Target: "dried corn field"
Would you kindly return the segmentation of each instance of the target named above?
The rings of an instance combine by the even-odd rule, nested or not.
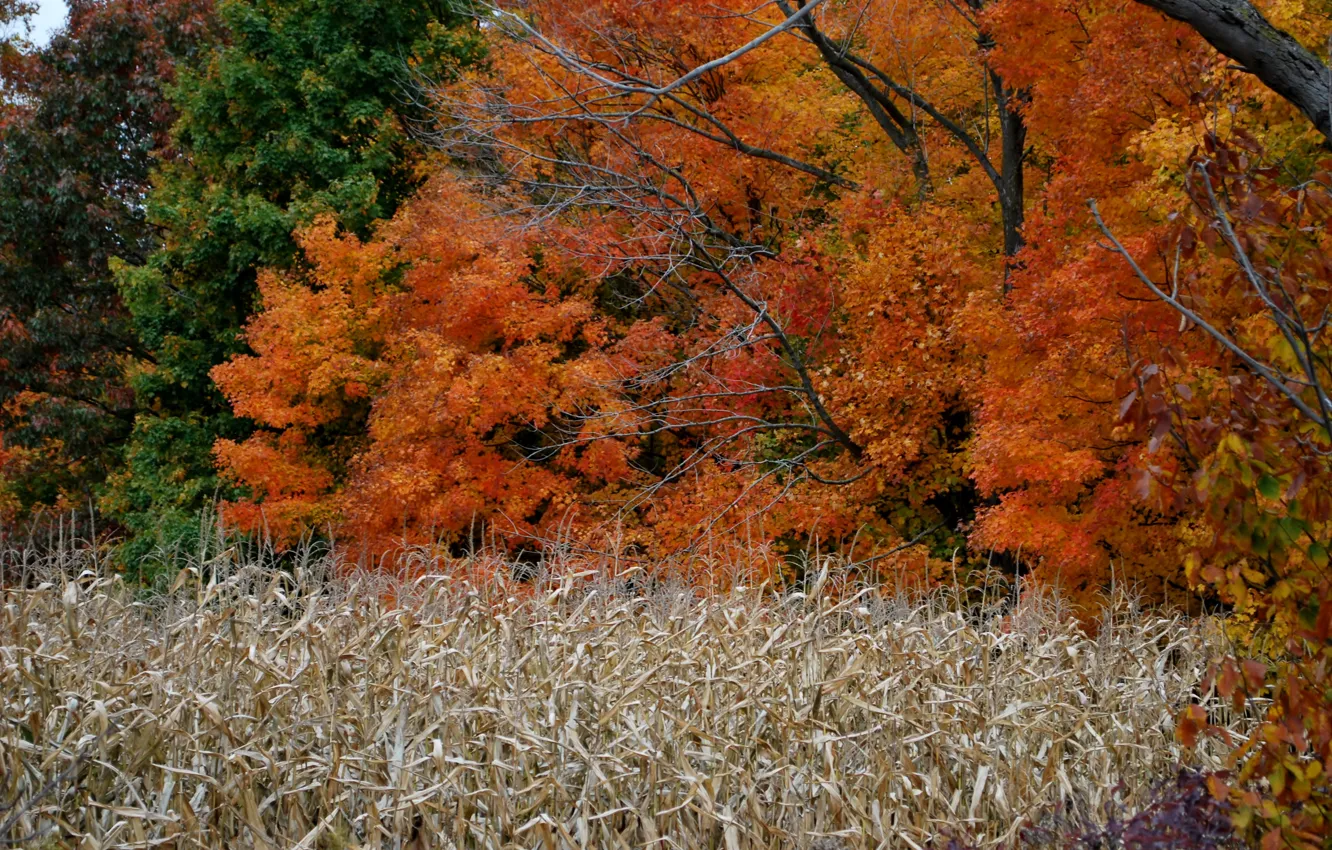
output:
[[[173,592],[147,599],[107,577],[5,590],[0,625],[0,758],[0,840],[32,847],[387,848],[923,848],[945,830],[968,834],[982,847],[1010,842],[1023,822],[1057,804],[1096,811],[1122,780],[1132,795],[1171,775],[1180,761],[1171,717],[1196,686],[1210,654],[1206,629],[1188,621],[1143,615],[1118,620],[1090,639],[1034,603],[988,622],[960,614],[941,598],[910,605],[894,599],[814,592],[780,600],[742,591],[703,600],[665,590],[632,599],[587,579],[566,578],[526,600],[495,599],[430,576],[388,594],[369,580],[326,583],[253,568],[205,581],[192,572]]]

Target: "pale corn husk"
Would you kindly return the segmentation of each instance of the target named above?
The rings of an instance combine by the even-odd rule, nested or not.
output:
[[[298,577],[260,568],[187,570],[171,591],[151,598],[95,572],[4,592],[0,613],[0,803],[11,803],[9,839],[57,847],[366,848],[922,848],[946,830],[988,847],[1012,842],[1023,824],[1056,807],[1092,816],[1117,797],[1128,806],[1186,762],[1206,768],[1223,764],[1219,743],[1189,755],[1175,743],[1174,716],[1191,698],[1219,644],[1205,620],[1140,613],[1120,614],[1090,637],[1043,600],[1025,601],[1003,616],[970,617],[943,595],[908,602],[867,591],[780,596],[744,588],[706,599],[664,588],[639,597],[593,576],[552,582],[524,597],[499,597],[432,575],[393,589],[379,579],[319,580],[308,563]],[[1218,707],[1217,720],[1242,726]]]

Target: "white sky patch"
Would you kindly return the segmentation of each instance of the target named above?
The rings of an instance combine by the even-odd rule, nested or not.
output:
[[[54,32],[64,26],[67,20],[68,10],[65,0],[35,0],[39,10],[29,20],[31,28],[27,38],[33,43],[40,46],[45,45],[50,39]],[[7,30],[13,33],[14,27],[0,27],[0,30]]]

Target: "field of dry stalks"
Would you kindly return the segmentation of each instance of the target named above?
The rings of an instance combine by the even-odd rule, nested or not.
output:
[[[782,599],[741,591],[704,600],[664,589],[639,598],[613,594],[593,579],[566,578],[525,599],[497,599],[430,576],[388,594],[368,579],[329,583],[250,567],[220,578],[189,573],[171,593],[150,597],[94,574],[3,590],[0,627],[0,842],[30,847],[387,848],[924,848],[945,830],[968,835],[980,846],[999,846],[1056,803],[1071,811],[1098,812],[1122,782],[1130,799],[1172,775],[1180,759],[1171,718],[1202,676],[1211,650],[1206,627],[1184,620],[1125,614],[1089,638],[1038,604],[1024,603],[1004,617],[965,616],[945,598],[908,602],[820,589]]]

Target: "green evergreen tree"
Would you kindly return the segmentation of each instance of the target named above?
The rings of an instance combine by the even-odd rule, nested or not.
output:
[[[164,232],[164,247],[142,264],[123,267],[118,280],[141,344],[151,353],[131,378],[139,407],[123,469],[104,504],[134,533],[125,557],[132,561],[153,546],[190,539],[203,507],[229,492],[214,470],[211,450],[216,438],[243,438],[250,426],[234,417],[208,377],[212,367],[245,349],[239,331],[255,307],[257,269],[288,268],[299,261],[293,230],[322,211],[333,211],[347,229],[365,235],[374,221],[388,217],[419,182],[416,166],[423,152],[408,130],[415,111],[406,95],[412,72],[443,76],[478,58],[480,43],[448,0],[224,0],[217,8],[227,39],[207,60],[181,74],[173,99],[181,114],[174,141],[187,156],[163,166],[147,202],[148,216]]]

